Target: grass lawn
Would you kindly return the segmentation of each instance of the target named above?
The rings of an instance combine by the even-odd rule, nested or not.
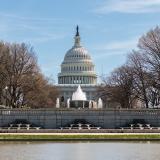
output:
[[[74,134],[63,135],[57,134],[59,135],[45,134],[0,134],[0,140],[3,141],[20,141],[18,140],[26,141],[30,140],[31,141],[43,141],[47,140],[52,141],[67,141],[82,140],[86,141],[90,140],[92,141],[115,140],[160,140],[160,134],[112,134],[104,134],[106,135],[97,134],[93,135],[95,134],[88,135],[90,134],[80,134],[72,135]]]

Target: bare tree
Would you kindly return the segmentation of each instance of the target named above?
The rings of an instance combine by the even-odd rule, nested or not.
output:
[[[24,96],[23,103],[24,105],[28,105],[34,108],[54,107],[55,105],[56,97],[58,96],[58,92],[56,88],[56,87],[53,86],[53,84],[49,84],[48,79],[45,79],[43,75],[39,73],[33,76],[35,77],[32,77],[32,80],[29,86],[28,85],[28,84],[23,88],[24,92]]]
[[[131,102],[136,98],[137,98],[143,102],[146,108],[153,107],[160,105],[160,28],[156,26],[156,28],[151,30],[140,38],[138,44],[138,50],[133,50],[128,56],[127,62],[126,65],[119,68],[113,71],[110,76],[104,79],[104,83],[105,85],[99,88],[99,91],[101,95],[104,99],[108,99],[114,102],[116,102],[120,103],[122,107],[133,107]]]
[[[35,56],[33,51],[32,48],[31,48],[26,45],[22,43],[23,44],[8,44],[9,50],[9,54],[8,58],[5,63],[5,70],[6,76],[8,80],[7,82],[8,92],[7,98],[9,103],[9,106],[15,107],[19,107],[20,104],[21,106],[21,100],[20,100],[23,95],[22,96],[23,92],[22,87],[26,83],[27,78],[38,71],[38,69]]]
[[[105,86],[100,88],[99,91],[101,94],[101,96],[107,100],[108,100],[108,103],[116,102],[120,104],[122,108],[132,108],[132,102],[134,98],[132,93],[133,89],[133,78],[131,73],[131,69],[130,67],[125,65],[119,68],[118,68],[111,73],[111,76],[104,79],[105,85]]]
[[[11,107],[15,108],[23,106],[36,107],[53,107],[55,103],[55,96],[56,98],[58,93],[57,91],[53,84],[50,84],[48,80],[41,74],[38,66],[36,57],[32,47],[29,46],[23,43],[22,44],[18,44],[0,43],[0,62],[1,60],[0,67],[0,96],[1,104],[7,105]],[[4,99],[5,101],[2,100]]]
[[[160,28],[158,27],[154,28],[156,29],[151,29],[147,34],[142,36],[139,41],[138,46],[144,62],[147,72],[151,75],[150,82],[149,82],[151,85],[149,92],[152,93],[150,97],[152,97],[152,106],[160,104]]]
[[[7,46],[6,46],[4,42],[0,42],[0,104],[2,104],[2,98],[7,98],[5,97],[7,96],[2,93],[6,91],[4,90],[7,89],[6,87],[8,79],[7,78],[6,72],[5,70],[5,66],[7,59],[8,61],[9,54],[9,50]]]
[[[143,101],[144,101],[146,108],[148,108],[148,105],[149,101],[147,97],[147,88],[149,87],[148,80],[149,76],[148,78],[148,73],[146,72],[144,64],[142,59],[142,55],[139,52],[133,51],[132,50],[132,54],[131,52],[128,57],[128,61],[127,61],[130,66],[131,68],[132,66],[132,73],[134,81],[134,93],[137,97]]]

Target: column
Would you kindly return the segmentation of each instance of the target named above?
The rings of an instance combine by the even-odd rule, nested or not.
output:
[[[63,78],[63,85],[64,83],[64,76]]]
[[[65,82],[65,78],[63,76],[63,85]]]
[[[84,77],[84,83],[87,84],[87,77]]]
[[[62,77],[60,77],[60,84],[62,84]]]
[[[79,83],[79,76],[77,76],[77,83]]]
[[[86,75],[85,80],[85,84],[88,84],[88,77]]]
[[[68,85],[68,75],[66,78],[66,82]]]
[[[73,84],[73,77],[72,75],[72,80],[71,84]]]
[[[71,75],[71,84],[73,84],[73,77]]]
[[[75,84],[75,76],[73,76],[73,84]]]
[[[70,78],[68,75],[67,80],[68,78],[68,85],[69,83],[69,79],[70,81],[69,77]]]

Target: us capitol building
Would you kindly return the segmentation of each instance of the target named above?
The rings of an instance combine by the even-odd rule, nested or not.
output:
[[[74,44],[72,48],[68,50],[61,65],[61,71],[58,75],[58,85],[57,85],[59,92],[59,97],[61,102],[66,102],[67,99],[72,97],[73,92],[75,92],[75,91],[79,85],[80,85],[82,89],[86,94],[87,99],[90,100],[95,100],[96,98],[96,90],[98,86],[97,83],[97,76],[95,70],[95,66],[88,51],[81,45],[79,30],[78,25],[76,29],[76,34],[74,38]]]

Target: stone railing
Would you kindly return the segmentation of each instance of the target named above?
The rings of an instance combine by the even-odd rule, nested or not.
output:
[[[39,109],[0,109],[0,127],[8,124],[11,123],[16,120],[23,119],[35,124],[38,126],[42,126],[45,128],[59,128],[66,125],[70,123],[76,119],[83,119],[92,124],[95,124],[96,126],[100,126],[103,128],[115,128],[123,126],[127,123],[131,123],[134,120],[143,120],[147,123],[151,124],[154,126],[160,126],[160,109],[106,109],[86,109],[62,108],[58,109],[54,108],[41,108]]]

